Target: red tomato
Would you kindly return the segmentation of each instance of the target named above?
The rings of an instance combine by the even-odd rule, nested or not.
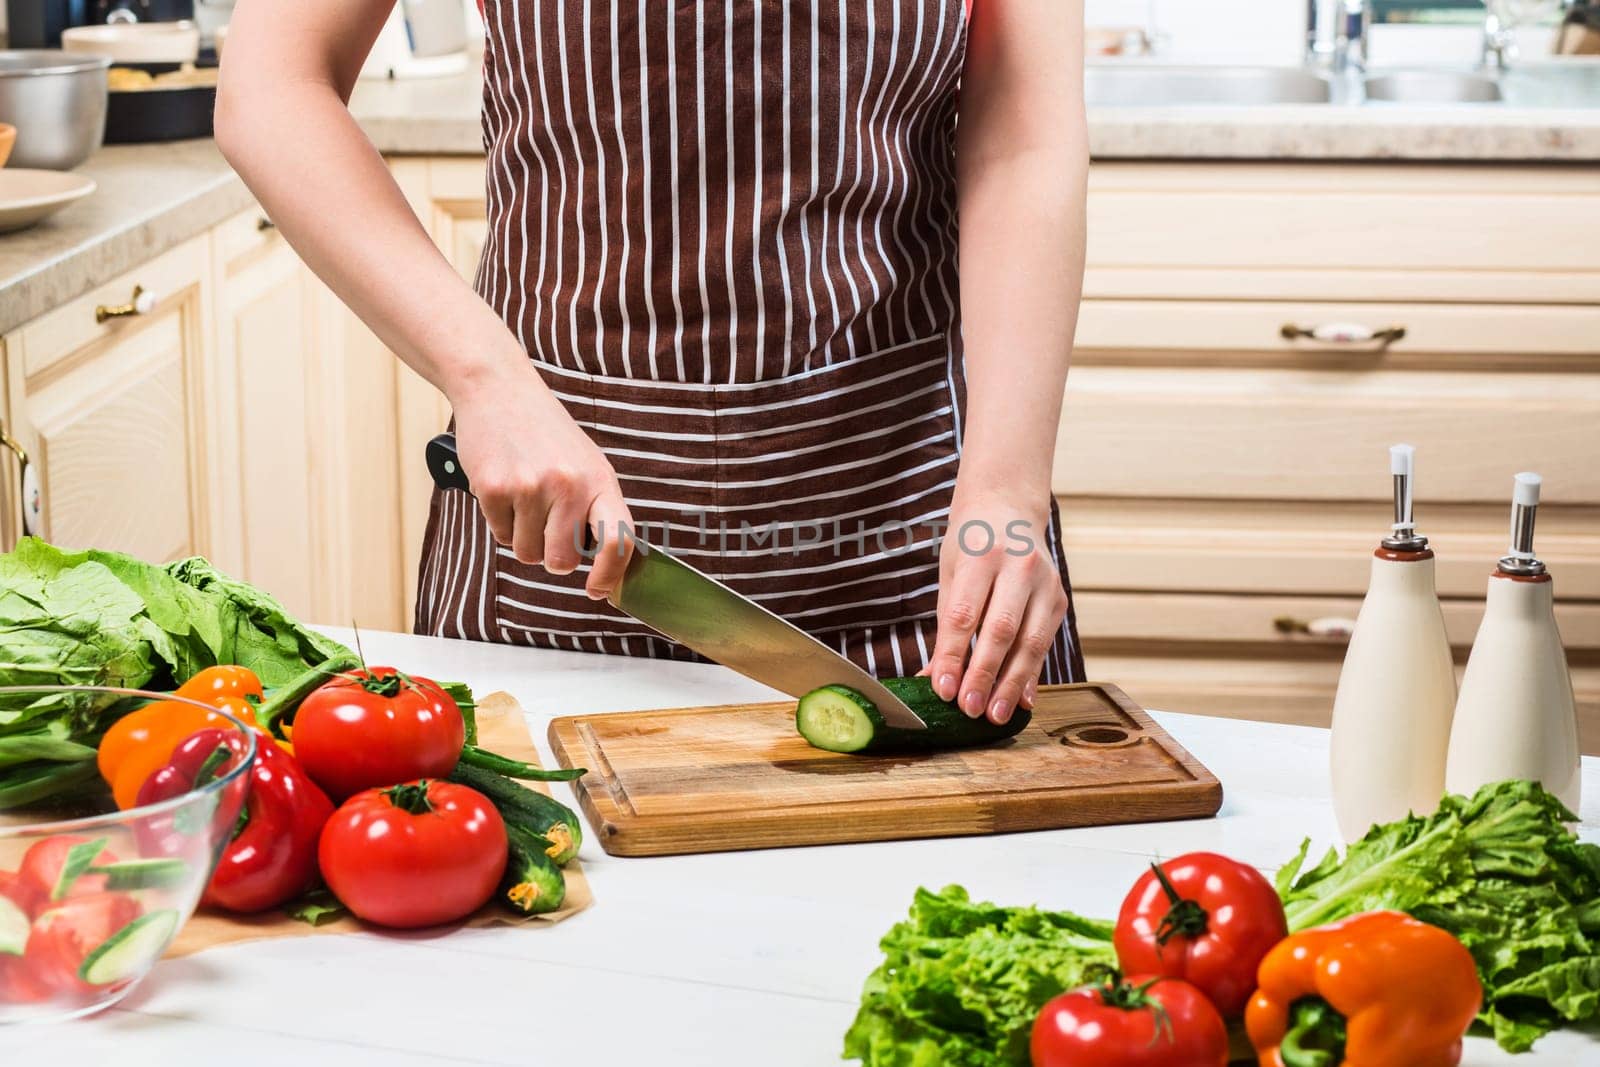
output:
[[[58,884],[67,856],[75,846],[93,840],[86,837],[62,835],[43,839],[34,843],[24,855],[17,876],[23,892],[28,893],[35,911],[49,906]],[[70,897],[99,892],[106,887],[107,876],[95,874],[81,874],[68,888],[65,896]],[[117,862],[116,856],[103,848],[94,858],[93,863],[102,865]]]
[[[1031,1037],[1032,1067],[1225,1067],[1228,1060],[1229,1042],[1225,1024],[1215,1008],[1195,986],[1181,980],[1145,975],[1098,987],[1088,987],[1060,995],[1045,1005],[1035,1022]]]
[[[40,986],[57,993],[79,993],[92,991],[98,988],[80,979],[78,972],[88,954],[141,915],[141,907],[133,897],[122,893],[99,892],[69,898],[42,911],[33,921],[24,957],[28,977]]]
[[[311,778],[338,802],[363,790],[421,779],[447,776],[456,766],[465,740],[465,725],[459,707],[436,683],[428,679],[403,675],[392,668],[376,667],[340,675],[305,698],[293,721],[294,754]]]
[[[24,880],[19,872],[0,871],[0,895],[8,899],[30,917],[34,914],[40,899],[38,892],[31,880]]]
[[[1185,980],[1197,986],[1226,1018],[1240,1017],[1256,985],[1256,972],[1264,956],[1288,934],[1282,903],[1272,885],[1253,867],[1213,853],[1191,853],[1150,868],[1136,883],[1124,901],[1115,929],[1114,942],[1121,968],[1126,973],[1152,973]]]
[[[29,972],[25,958],[19,955],[0,954],[0,1005],[8,1004],[15,1005],[35,1003],[46,1000],[52,992],[35,980]]]
[[[427,926],[458,920],[482,906],[496,890],[507,862],[507,835],[502,818],[485,796],[465,786],[439,781],[420,781],[383,790],[373,789],[356,795],[342,805],[324,827],[318,850],[323,878],[336,897],[359,917],[381,925],[406,928]]]

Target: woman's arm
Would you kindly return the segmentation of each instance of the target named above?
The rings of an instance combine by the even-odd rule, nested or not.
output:
[[[427,236],[381,158],[347,111],[345,102],[394,0],[240,0],[234,11],[218,95],[215,132],[220,147],[305,262],[398,356],[446,395],[455,413],[462,460],[494,535],[527,562],[542,562],[555,573],[570,573],[580,561],[573,526],[603,521],[608,532],[631,520],[611,466],[543,384],[518,341],[492,309],[464,282]],[[628,545],[598,555],[587,588],[600,597],[620,578]]]
[[[1051,465],[1082,288],[1088,148],[1082,89],[1082,0],[975,0],[970,18],[958,133],[960,284],[968,393],[964,450],[941,560],[938,641],[927,671],[944,698],[957,699],[968,713],[1006,721],[1017,704],[1031,705],[1041,666],[1068,607],[1066,594],[1047,550]],[[1024,553],[1006,534],[1011,523],[1023,521],[1036,550]],[[995,532],[995,548],[979,554],[987,539],[977,526],[962,547],[961,527],[976,521]]]

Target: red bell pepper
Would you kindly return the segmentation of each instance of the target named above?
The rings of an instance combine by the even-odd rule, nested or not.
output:
[[[202,902],[234,912],[258,912],[284,903],[308,888],[317,873],[317,851],[321,829],[333,812],[332,803],[301,769],[294,757],[263,737],[258,739],[256,759],[249,773],[243,811],[204,896]],[[139,794],[141,804],[179,795],[216,776],[242,759],[247,741],[235,731],[210,729],[200,731],[175,748],[170,764],[155,771]],[[235,806],[223,802],[218,810],[228,812]]]
[[[142,807],[183,795],[223,777],[242,761],[247,750],[244,738],[235,729],[211,727],[197,731],[174,748],[167,764],[150,775],[138,791],[136,803]],[[183,810],[175,813],[147,817],[136,826],[136,833],[146,854],[179,855],[185,851],[187,844],[203,827],[195,824],[193,811]],[[212,829],[218,835],[237,819],[240,807],[249,786],[248,777],[240,776],[229,784],[212,817]],[[268,743],[262,738],[257,741],[258,747]]]

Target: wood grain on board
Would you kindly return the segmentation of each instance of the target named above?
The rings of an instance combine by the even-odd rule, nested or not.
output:
[[[879,756],[842,755],[813,749],[794,731],[794,702],[589,715],[555,719],[548,734],[562,765],[587,767],[590,773],[573,785],[604,850],[624,857],[1018,831],[1211,816],[1219,809],[1223,790],[1217,779],[1113,685],[1090,684],[1041,688],[1032,723],[1015,738],[990,747],[938,753]]]

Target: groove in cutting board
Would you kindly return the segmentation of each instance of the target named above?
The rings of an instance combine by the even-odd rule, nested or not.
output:
[[[949,752],[861,757],[828,753],[810,747],[794,732],[794,702],[620,713],[555,719],[548,732],[552,747],[563,766],[587,766],[591,772],[573,785],[605,851],[618,855],[650,855],[984,833],[1209,816],[1221,807],[1221,783],[1114,685],[1090,684],[1041,688],[1032,723],[1015,738],[993,746]]]

